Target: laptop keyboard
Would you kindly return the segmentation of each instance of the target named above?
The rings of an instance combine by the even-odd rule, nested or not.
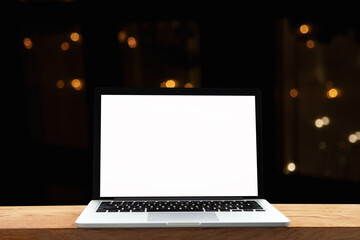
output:
[[[266,211],[255,201],[246,201],[242,200],[234,201],[190,201],[185,201],[114,201],[102,202],[98,208],[96,212],[227,212],[231,211],[236,212],[250,212],[257,211],[257,212]]]

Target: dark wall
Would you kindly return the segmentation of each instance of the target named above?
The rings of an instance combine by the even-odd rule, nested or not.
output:
[[[168,20],[189,20],[197,22],[200,30],[200,54],[202,87],[223,87],[227,88],[244,87],[256,87],[263,91],[264,163],[265,197],[272,202],[314,202],[353,203],[360,200],[352,194],[359,186],[359,182],[349,182],[338,180],[322,179],[293,175],[284,175],[282,171],[282,157],[281,84],[277,77],[278,65],[277,22],[284,17],[292,18],[294,23],[311,20],[326,21],[315,17],[319,12],[301,14],[278,8],[269,10],[269,6],[260,6],[204,5],[198,6],[174,3],[169,6],[136,6],[131,4],[114,6],[99,2],[93,6],[85,1],[77,1],[69,3],[57,2],[29,2],[14,4],[14,14],[7,27],[8,33],[2,55],[3,60],[6,64],[2,74],[3,90],[3,135],[4,142],[1,163],[1,196],[0,205],[82,204],[86,204],[91,198],[92,170],[92,124],[93,92],[96,86],[123,86],[123,63],[118,50],[119,46],[116,41],[117,27],[123,23]],[[31,112],[28,107],[27,86],[24,81],[24,59],[22,51],[22,33],[37,25],[36,31],[52,32],[52,26],[65,29],[69,25],[80,25],[83,42],[84,75],[86,79],[86,117],[88,121],[87,147],[48,144],[41,141],[34,141],[30,135],[35,125],[27,120],[38,113]],[[350,17],[336,23],[340,26],[353,26],[354,19]],[[330,30],[321,35],[325,39],[332,34]],[[323,18],[331,19],[331,14]]]

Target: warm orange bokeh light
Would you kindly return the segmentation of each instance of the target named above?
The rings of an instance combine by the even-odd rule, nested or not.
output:
[[[296,98],[298,95],[298,90],[296,89],[291,89],[290,91],[290,95],[292,98]]]
[[[80,39],[80,35],[76,32],[74,32],[70,34],[70,39],[75,42],[78,42]]]
[[[304,25],[301,25],[299,29],[300,31],[300,33],[305,34],[309,33],[310,28],[309,27],[307,24],[302,24]]]
[[[339,93],[339,90],[335,88],[331,88],[331,89],[327,91],[327,96],[329,99],[338,97]]]
[[[313,40],[309,40],[306,42],[306,46],[311,49],[315,47],[315,42]]]
[[[193,88],[194,87],[192,83],[187,83],[183,86],[186,88]]]
[[[60,47],[62,51],[67,51],[68,50],[70,45],[69,44],[68,42],[63,42]]]
[[[79,79],[73,79],[71,82],[71,86],[76,90],[81,90],[83,87],[83,82]]]
[[[66,83],[62,80],[58,80],[56,84],[59,89],[60,89],[64,88],[65,84]]]
[[[31,49],[33,46],[32,40],[30,38],[26,37],[25,39],[24,37],[23,43],[26,49]]]
[[[137,46],[137,42],[135,38],[133,37],[129,37],[127,41],[128,42],[128,46],[131,48],[135,48]]]
[[[170,79],[166,81],[165,86],[168,88],[172,88],[176,87],[176,83],[175,80]]]
[[[121,31],[118,33],[118,40],[122,43],[124,43],[126,39],[127,34],[125,33],[127,32]]]

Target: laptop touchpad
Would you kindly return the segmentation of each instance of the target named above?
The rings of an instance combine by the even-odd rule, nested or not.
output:
[[[148,221],[153,222],[196,222],[215,221],[219,221],[215,213],[166,213],[162,213],[156,212],[158,213],[148,213]]]

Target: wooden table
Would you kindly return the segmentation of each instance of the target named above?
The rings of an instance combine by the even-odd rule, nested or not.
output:
[[[82,239],[86,240],[97,239],[127,239],[146,239],[189,239],[193,240],[204,239],[267,239],[271,240],[282,239],[323,239],[330,240],[337,239],[360,240],[360,204],[339,205],[333,204],[274,204],[274,206],[287,216],[291,221],[290,227],[284,228],[176,228],[108,229],[78,229],[75,225],[75,220],[86,206],[36,206],[14,207],[0,207],[0,239],[38,240],[57,239]]]

